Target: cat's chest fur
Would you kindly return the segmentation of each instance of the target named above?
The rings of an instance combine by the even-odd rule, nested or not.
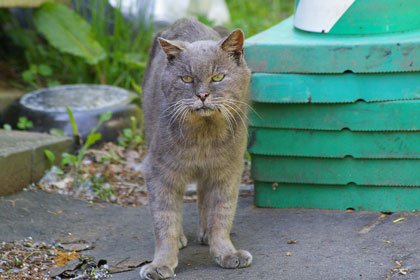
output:
[[[216,118],[208,119],[189,119],[181,131],[175,131],[161,129],[165,132],[161,136],[172,140],[172,145],[169,145],[160,152],[168,158],[171,158],[175,168],[183,172],[190,170],[205,169],[223,166],[231,161],[231,156],[235,150],[242,148],[244,137],[238,137],[238,131],[236,135],[232,135],[224,122]]]

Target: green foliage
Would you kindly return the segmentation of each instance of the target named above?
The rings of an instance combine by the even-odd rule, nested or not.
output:
[[[251,1],[235,0],[226,0],[231,16],[231,23],[227,27],[231,29],[238,28],[242,28],[247,38],[270,27],[278,23],[293,13],[294,5],[294,0],[255,0]]]
[[[92,129],[87,137],[86,141],[82,146],[76,155],[72,155],[67,153],[63,153],[62,158],[62,166],[70,165],[74,166],[78,171],[81,166],[86,153],[87,149],[100,140],[102,136],[101,133],[97,133],[97,131],[103,123],[111,119],[112,115],[112,112],[104,112],[100,117],[98,122],[96,126]],[[74,137],[80,140],[80,136],[78,131],[78,127],[75,121],[74,116],[70,108],[67,105],[66,108],[73,130]]]
[[[65,134],[62,130],[54,128],[52,128],[49,133],[54,136],[65,136]]]
[[[45,148],[44,153],[46,157],[52,166],[53,165],[54,165],[55,160],[55,156],[53,152],[47,149],[46,150]]]
[[[4,124],[3,127],[3,129],[7,131],[11,131],[12,129],[11,125],[9,124]]]
[[[23,117],[19,117],[18,121],[17,126],[20,130],[25,130],[29,129],[33,127],[33,122],[27,119],[26,117],[22,116]]]
[[[34,16],[34,22],[38,30],[43,34],[44,34],[50,44],[58,49],[62,52],[68,53],[77,56],[81,57],[89,64],[94,65],[106,58],[106,53],[99,43],[94,37],[90,25],[76,13],[72,10],[63,5],[56,3],[47,3],[49,2],[43,4],[41,8],[37,10]]]
[[[102,174],[97,174],[89,179],[91,184],[90,187],[93,191],[95,195],[99,196],[102,200],[107,201],[111,199],[115,196],[114,193],[114,189],[112,185],[107,182],[106,183],[106,179]]]
[[[107,4],[107,0],[74,0],[74,10],[57,3],[44,3],[34,14],[34,22],[36,29],[25,27],[21,27],[13,16],[2,12],[0,16],[0,37],[4,34],[13,46],[3,51],[7,54],[7,61],[13,61],[17,68],[17,73],[22,73],[21,79],[23,83],[14,80],[14,86],[21,87],[38,88],[63,84],[88,83],[97,83],[113,85],[131,89],[133,79],[137,85],[141,83],[142,77],[146,64],[148,51],[152,38],[152,30],[142,22],[141,17],[134,23],[124,19],[120,8],[113,8]],[[28,11],[27,19],[30,23],[31,15]],[[4,46],[0,46],[0,60],[2,50]],[[89,6],[90,12],[86,10],[85,5]]]
[[[48,86],[57,86],[61,84],[56,80],[53,78],[49,78],[52,74],[52,70],[49,66],[45,64],[41,64],[37,65],[32,63],[28,69],[22,72],[22,79],[29,84],[34,87],[36,87],[42,83],[41,79],[44,78],[47,83]]]
[[[73,135],[76,137],[77,136],[79,136],[78,128],[76,123],[75,120],[73,113],[69,107],[67,106],[66,105],[66,110],[68,114],[72,127],[73,131]]]
[[[127,128],[123,129],[122,134],[118,139],[118,144],[121,146],[134,148],[144,143],[144,139],[143,135],[138,127],[137,123],[137,119],[133,116],[130,118],[131,122],[131,128]]]

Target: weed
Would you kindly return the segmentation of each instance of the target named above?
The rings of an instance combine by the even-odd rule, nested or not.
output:
[[[11,131],[12,129],[11,125],[9,124],[4,124],[3,127],[3,129],[7,131]]]
[[[17,129],[18,128],[21,130],[25,130],[29,129],[33,127],[33,122],[27,119],[26,117],[22,116],[23,117],[19,117],[17,125]]]
[[[144,139],[143,135],[138,127],[136,118],[133,116],[130,118],[131,122],[131,128],[126,128],[122,130],[122,134],[118,139],[118,143],[120,146],[133,148],[138,146],[144,143]]]

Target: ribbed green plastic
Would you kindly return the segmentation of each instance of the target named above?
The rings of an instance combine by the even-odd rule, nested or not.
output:
[[[420,209],[420,15],[420,1],[384,0],[357,0],[330,31],[343,34],[324,34],[301,31],[293,27],[292,17],[247,40],[245,47],[246,60],[253,72],[251,86],[251,98],[254,111],[250,111],[248,149],[252,157],[252,176],[255,181],[255,204],[261,207],[300,207],[338,209],[353,208],[359,210],[395,211]],[[356,13],[356,8],[364,10],[351,19],[349,12]],[[388,14],[388,18],[377,18],[380,13]],[[365,30],[358,32],[354,30],[361,27]],[[390,9],[394,12],[390,15],[385,9]],[[353,36],[347,33],[360,33]]]
[[[249,130],[249,137],[248,150],[251,154],[260,155],[296,157],[340,158],[351,157],[362,159],[420,159],[420,131],[410,132],[394,131],[396,132],[353,132],[348,130],[340,131],[305,130],[287,129],[253,128],[252,126]]]
[[[347,103],[362,100],[370,102],[375,101],[397,100],[410,99],[420,99],[420,72],[407,72],[405,73],[354,74],[350,73],[340,74],[328,74],[324,75],[314,74],[275,74],[257,73],[253,74],[251,84],[252,100],[265,103]]]
[[[252,154],[252,177],[259,181],[290,183],[319,184],[330,184],[345,185],[349,183],[354,183],[360,185],[397,186],[419,186],[420,178],[420,172],[417,172],[420,166],[420,160],[416,159],[356,159],[349,157],[342,159],[338,159],[291,157],[268,156]]]
[[[306,208],[316,208],[345,210],[349,208],[357,210],[370,210],[387,212],[406,211],[419,210],[419,198],[420,188],[416,187],[372,186],[365,186],[352,184],[346,185],[337,185],[295,184],[282,184],[271,182],[263,182],[255,181],[255,205],[259,207]]]
[[[346,104],[327,104],[323,103],[313,104],[297,104],[253,103],[254,110],[250,114],[250,125],[254,127],[293,129],[326,130],[339,130],[348,129],[354,131],[420,131],[420,100],[407,100],[405,101],[395,101],[377,102],[369,103],[362,101]]]
[[[360,73],[415,71],[420,71],[420,29],[404,32],[373,34],[375,35],[342,35],[313,33],[301,31],[293,27],[293,18],[291,17],[275,26],[246,40],[245,47],[245,55],[247,63],[253,72],[278,73],[342,73],[349,71]]]
[[[343,15],[328,33],[331,34],[369,34],[378,33],[395,32],[416,29],[420,29],[420,1],[416,0],[356,0]],[[299,2],[299,0],[296,0],[296,7]],[[326,9],[329,7],[321,7],[320,8]]]

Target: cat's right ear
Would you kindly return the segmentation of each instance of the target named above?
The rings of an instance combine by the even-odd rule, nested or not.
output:
[[[171,41],[158,37],[157,39],[162,49],[165,53],[167,57],[168,60],[171,60],[180,54],[183,50],[183,48],[180,42],[176,41]]]

